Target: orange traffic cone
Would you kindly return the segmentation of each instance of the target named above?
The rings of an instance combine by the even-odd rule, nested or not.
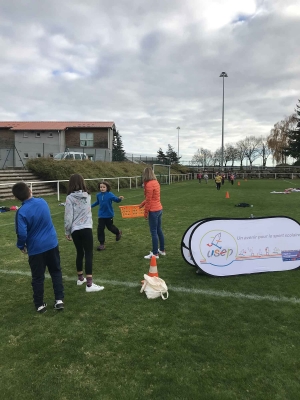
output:
[[[237,185],[240,186],[240,181],[238,181]]]
[[[225,198],[230,198],[229,193],[227,190]]]
[[[154,256],[152,256],[150,262],[150,266],[148,276],[153,277],[158,277],[158,272],[157,268],[156,257]]]

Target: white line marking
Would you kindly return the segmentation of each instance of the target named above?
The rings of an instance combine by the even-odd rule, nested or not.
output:
[[[267,295],[263,296],[254,294],[232,293],[234,292],[221,291],[210,289],[199,289],[179,287],[169,285],[169,290],[180,293],[197,294],[210,296],[215,297],[219,297],[236,298],[242,300],[269,301],[283,303],[300,304],[300,298],[291,297]],[[95,283],[104,284],[109,284],[113,286],[123,286],[133,288],[140,287],[140,283],[129,282],[123,281],[125,282],[120,281],[101,279],[93,279]],[[31,273],[26,271],[0,269],[0,273],[12,275],[19,275],[31,277]],[[75,282],[76,278],[74,274],[74,277],[63,276],[63,280],[71,282]],[[47,273],[45,278],[51,278]]]

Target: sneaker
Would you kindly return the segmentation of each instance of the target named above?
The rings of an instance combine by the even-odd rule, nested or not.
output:
[[[93,283],[92,284],[91,286],[86,286],[86,292],[95,292],[100,291],[104,289],[104,286],[100,286]]]
[[[63,310],[64,308],[64,304],[62,300],[55,300],[55,302],[53,308],[56,310]]]
[[[82,285],[87,282],[86,278],[82,279],[84,280],[79,280],[78,278],[77,283],[78,286]]]
[[[100,245],[97,247],[97,251],[105,250],[105,245]]]
[[[159,255],[157,254],[158,255],[154,255],[152,251],[150,251],[150,254],[143,257],[146,259],[151,259],[152,256],[155,256],[156,259],[159,259]]]
[[[47,310],[47,304],[45,303],[43,303],[43,305],[37,308],[36,311],[39,313],[45,313]]]
[[[116,241],[119,241],[120,240],[122,235],[122,231],[120,229],[119,234],[116,235]]]
[[[164,251],[160,251],[162,250],[158,249],[158,253],[161,255],[166,256],[166,252]]]

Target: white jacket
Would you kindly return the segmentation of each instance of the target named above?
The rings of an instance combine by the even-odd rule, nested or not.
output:
[[[75,231],[87,228],[92,228],[93,224],[91,209],[91,196],[86,192],[80,190],[72,193],[68,195],[66,199],[64,220],[65,232],[66,235],[69,235]]]

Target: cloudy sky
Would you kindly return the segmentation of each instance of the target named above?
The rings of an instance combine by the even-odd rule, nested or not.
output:
[[[155,155],[160,147],[166,152],[169,143],[178,151],[178,125],[179,129],[179,153],[183,160],[189,160],[200,146],[214,151],[221,146],[222,118],[222,80],[219,76],[223,70],[229,75],[225,80],[225,116],[224,143],[234,143],[248,135],[268,135],[273,125],[293,112],[300,96],[300,60],[299,43],[300,9],[299,0],[0,0],[0,83],[1,87],[0,108],[0,121],[13,120],[114,121],[122,137],[125,151],[129,153]]]

